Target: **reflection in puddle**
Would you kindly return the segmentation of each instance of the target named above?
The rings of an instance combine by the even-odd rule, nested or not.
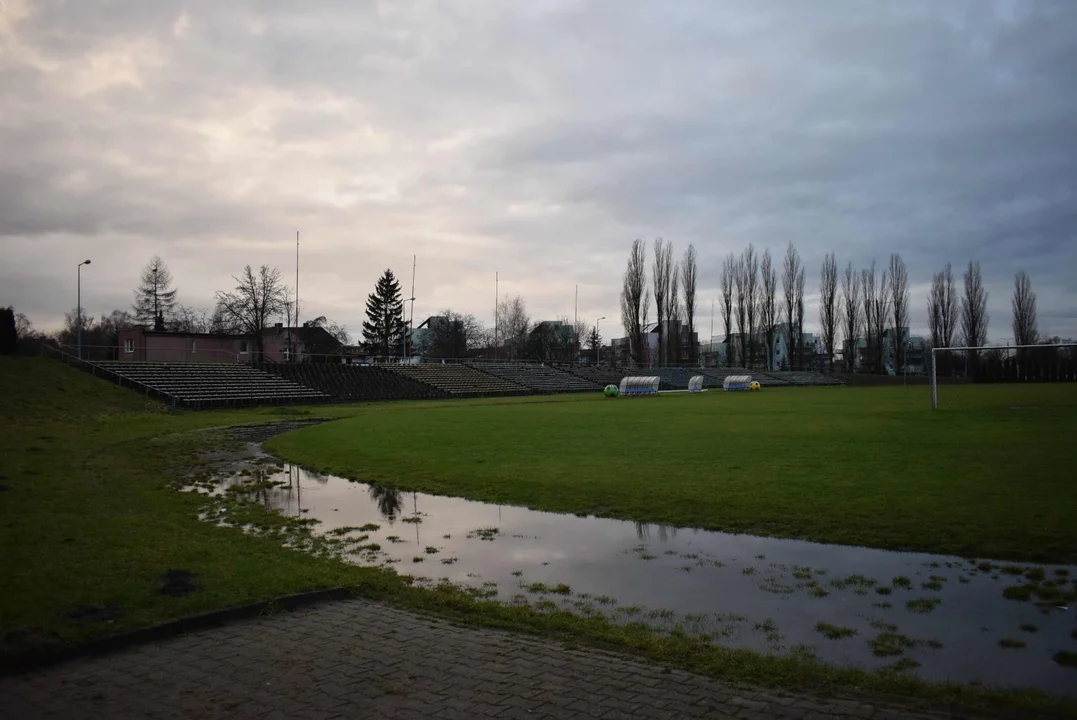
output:
[[[641,621],[661,630],[687,632],[720,644],[782,654],[811,654],[828,664],[910,672],[929,680],[1040,688],[1055,694],[1077,694],[1077,671],[1052,660],[1077,650],[1074,604],[1077,567],[1004,565],[940,556],[793,541],[535,511],[367,485],[288,466],[260,465],[256,477],[236,475],[220,479],[215,492],[253,483],[252,496],[267,507],[294,517],[319,521],[316,533],[353,540],[351,560],[364,564],[388,565],[434,583],[445,580],[471,587],[481,596],[586,614],[602,613],[620,622]]]

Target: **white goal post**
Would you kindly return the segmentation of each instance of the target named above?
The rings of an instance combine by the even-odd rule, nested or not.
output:
[[[1077,348],[1077,343],[1056,343],[1054,344],[1019,345],[1002,345],[967,347],[940,347],[931,349],[931,374],[930,378],[931,396],[931,406],[933,410],[938,410],[937,367],[936,354],[943,352],[984,352],[1004,350],[1053,350],[1063,348]]]

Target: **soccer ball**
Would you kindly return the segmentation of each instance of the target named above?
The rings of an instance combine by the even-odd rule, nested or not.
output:
[[[614,398],[619,396],[619,390],[618,385],[610,384],[605,387],[603,392],[606,397]]]
[[[749,391],[757,391],[761,389],[761,384],[757,381],[752,381],[749,385]]]

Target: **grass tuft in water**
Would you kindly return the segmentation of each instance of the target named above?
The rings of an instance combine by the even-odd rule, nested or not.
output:
[[[906,607],[909,611],[924,614],[932,612],[941,602],[941,598],[917,598],[906,603]]]
[[[1065,667],[1070,667],[1077,668],[1077,652],[1065,651],[1057,651],[1052,659],[1058,664]]]
[[[1022,640],[1011,638],[1001,638],[998,643],[1001,648],[1006,649],[1018,649],[1026,647],[1026,642]]]
[[[869,641],[873,654],[879,657],[886,657],[900,655],[915,646],[915,641],[905,635],[891,632],[882,633]]]
[[[911,589],[913,585],[909,577],[903,576],[898,576],[892,579],[892,586],[904,589]]]
[[[823,622],[818,622],[815,627],[816,631],[822,634],[827,638],[832,640],[836,640],[854,636],[858,634],[858,631],[854,629],[835,625]]]
[[[1020,629],[1025,632],[1030,633],[1034,633],[1038,632],[1039,628],[1035,624],[1029,623],[1024,623],[1020,625]]]

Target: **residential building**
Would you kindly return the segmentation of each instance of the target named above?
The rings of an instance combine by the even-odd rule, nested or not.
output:
[[[262,361],[275,362],[288,362],[329,361],[338,356],[342,344],[322,327],[285,327],[279,323],[263,331],[263,355],[257,357],[257,345],[251,335],[157,331],[137,327],[118,331],[117,359],[135,361],[180,362],[230,362],[253,363]]]

